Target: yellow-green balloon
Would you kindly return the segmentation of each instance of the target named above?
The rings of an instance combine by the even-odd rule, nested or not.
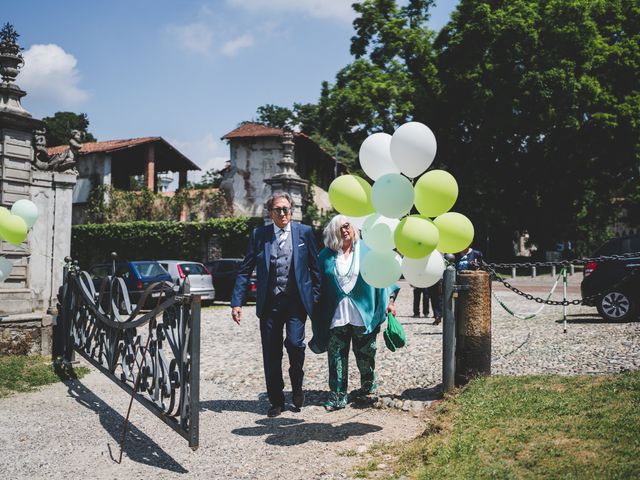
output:
[[[371,198],[371,186],[367,181],[360,177],[353,175],[343,175],[333,180],[329,188],[329,197],[332,205],[338,212],[348,216],[361,217],[373,213],[375,210]]]
[[[0,237],[10,243],[16,245],[20,245],[25,240],[28,231],[28,227],[25,221],[19,216],[10,214],[0,217]]]
[[[459,213],[453,212],[447,212],[434,219],[434,225],[438,228],[440,235],[440,239],[437,247],[438,251],[445,253],[457,253],[462,251],[472,244],[474,236],[474,227],[470,220],[465,216]]]
[[[10,215],[10,211],[7,208],[0,206],[0,219],[4,217],[5,216]]]
[[[419,178],[414,187],[415,193],[415,206],[422,215],[429,217],[436,217],[448,211],[455,204],[459,192],[458,185],[454,177],[449,173],[443,170],[433,170],[426,173]]]
[[[438,230],[432,221],[423,217],[416,215],[410,215],[401,220],[394,233],[394,242],[398,251],[406,257],[416,259],[422,258],[430,254],[436,247],[439,241],[439,234]]]

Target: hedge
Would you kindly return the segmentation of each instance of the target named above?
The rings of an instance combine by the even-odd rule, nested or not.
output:
[[[263,224],[263,220],[259,218],[235,217],[211,219],[206,222],[186,222],[164,221],[158,222],[142,221],[108,224],[91,224],[72,226],[71,255],[74,260],[78,260],[81,268],[88,268],[91,264],[108,260],[112,252],[117,252],[119,259],[138,260],[161,259],[181,259],[197,261],[206,261],[208,241],[214,236],[222,257],[244,257],[250,233],[257,226]]]

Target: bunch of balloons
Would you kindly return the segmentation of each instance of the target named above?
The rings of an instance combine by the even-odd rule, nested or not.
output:
[[[367,180],[355,175],[342,175],[332,182],[329,189],[330,200],[336,211],[350,218],[352,224],[362,230],[362,238],[370,249],[361,263],[361,274],[367,283],[378,288],[390,287],[402,275],[415,287],[427,287],[433,285],[442,277],[445,267],[443,253],[459,253],[470,245],[474,236],[474,229],[470,220],[462,214],[450,211],[458,197],[458,184],[451,174],[442,170],[432,170],[425,173],[435,158],[437,145],[433,132],[424,124],[416,122],[402,124],[392,135],[384,133],[371,134],[361,145],[359,155],[362,170],[375,182],[371,186]],[[418,214],[410,214],[414,207]]]
[[[17,246],[21,244],[26,239],[28,231],[33,225],[38,217],[38,208],[31,200],[22,199],[15,202],[10,210],[0,206],[0,239]],[[0,283],[8,278],[13,267],[13,263],[5,257],[0,256]]]

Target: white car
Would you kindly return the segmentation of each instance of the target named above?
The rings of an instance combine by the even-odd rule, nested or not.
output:
[[[190,293],[200,295],[203,303],[212,303],[215,298],[215,291],[212,280],[212,276],[205,266],[201,263],[197,262],[177,260],[158,260],[158,262],[169,274],[176,285],[182,287],[184,283],[186,275],[185,269],[188,268],[189,272],[188,278],[190,286]]]

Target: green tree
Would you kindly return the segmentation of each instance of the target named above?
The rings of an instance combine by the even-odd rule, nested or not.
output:
[[[224,169],[217,169],[213,168],[206,171],[198,182],[188,182],[188,189],[200,189],[219,188],[221,182],[223,178]]]
[[[507,242],[511,230],[525,226],[542,245],[561,237],[577,239],[585,252],[608,235],[607,229],[621,213],[612,206],[612,199],[626,194],[638,183],[640,104],[640,4],[627,0],[516,0],[508,2],[462,0],[449,23],[440,33],[435,44],[438,54],[438,73],[442,87],[438,116],[439,158],[452,168],[462,186],[459,209],[470,212],[476,224],[485,234],[491,224]]]
[[[71,130],[78,130],[84,132],[84,142],[95,142],[96,138],[87,130],[90,123],[87,114],[83,113],[78,114],[71,112],[56,112],[53,117],[47,117],[43,118],[46,128],[46,138],[48,146],[66,145],[71,137]]]
[[[291,109],[271,104],[268,104],[257,108],[257,122],[275,128],[291,127],[291,124],[294,118],[294,115]]]

